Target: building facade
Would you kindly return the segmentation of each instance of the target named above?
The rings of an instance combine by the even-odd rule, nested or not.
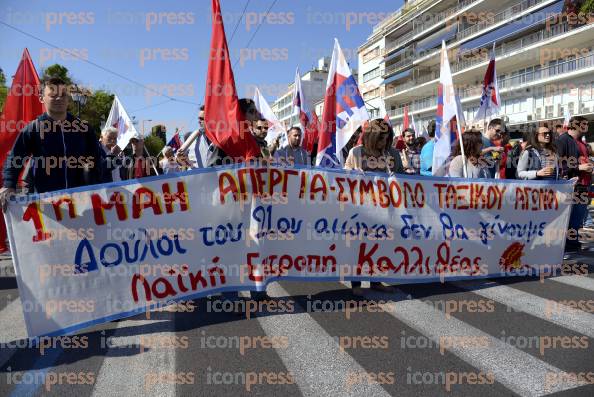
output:
[[[326,57],[319,60],[316,68],[305,73],[302,77],[301,86],[310,110],[314,108],[314,105],[322,99],[322,101],[325,94],[330,62],[330,58]],[[293,93],[294,81],[288,87],[285,93],[277,98],[271,106],[271,108],[278,118],[281,123],[287,128],[295,125],[299,125],[299,120],[297,116],[293,116]]]
[[[458,92],[467,122],[473,123],[479,105],[483,79],[492,49],[495,48],[498,82],[501,98],[501,113],[511,130],[521,131],[530,123],[547,122],[556,125],[568,111],[570,115],[583,115],[592,120],[594,113],[594,18],[579,16],[573,2],[561,0],[419,0],[408,2],[390,17],[375,27],[368,39],[359,49],[359,76],[362,92],[371,113],[383,102],[397,131],[402,129],[404,107],[408,106],[419,128],[436,116],[441,41],[446,42],[454,84]]]

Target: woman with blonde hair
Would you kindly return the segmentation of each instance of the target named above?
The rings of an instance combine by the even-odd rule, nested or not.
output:
[[[390,125],[384,119],[373,119],[363,130],[363,144],[354,147],[350,150],[346,160],[344,168],[348,170],[356,170],[364,172],[378,172],[390,175],[399,173],[403,173],[403,166],[399,155],[396,151],[392,149],[393,131]]]

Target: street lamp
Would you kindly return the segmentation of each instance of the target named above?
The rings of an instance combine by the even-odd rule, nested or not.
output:
[[[79,85],[75,85],[73,90],[71,93],[71,95],[74,101],[77,105],[77,117],[81,118],[80,117],[81,106],[82,107],[84,107],[87,101],[87,95],[77,86]]]
[[[144,139],[145,134],[144,125],[145,120],[146,121],[151,122],[154,120],[150,119],[143,119],[141,125],[141,133]]]

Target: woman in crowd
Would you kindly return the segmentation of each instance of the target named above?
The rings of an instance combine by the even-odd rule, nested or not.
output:
[[[391,144],[393,140],[393,131],[389,124],[383,119],[373,119],[366,127],[363,132],[363,144],[353,147],[349,152],[345,164],[345,169],[350,170],[356,170],[364,172],[378,172],[390,175],[398,173],[403,173],[402,163],[399,155],[395,152],[391,150]]]
[[[558,159],[553,141],[553,135],[547,126],[540,126],[538,129],[534,130],[529,134],[527,144],[525,149],[520,156],[517,169],[518,179],[559,179]]]
[[[401,160],[399,155],[395,150],[391,150],[393,135],[393,131],[389,124],[383,119],[375,119],[365,126],[363,133],[363,144],[354,147],[350,150],[345,163],[345,169],[350,170],[355,170],[363,172],[373,172],[382,173],[386,175],[391,175],[404,172]],[[384,292],[394,292],[393,287],[385,286],[380,282],[370,282],[372,289]],[[351,282],[353,295],[362,296],[361,282],[354,281]]]
[[[474,128],[469,131],[462,133],[463,141],[464,154],[466,158],[466,165],[467,173],[466,177],[471,178],[488,178],[488,171],[484,159],[481,158],[482,144],[482,133]],[[464,158],[463,158],[459,139],[456,143],[452,154],[453,158],[449,166],[449,177],[465,177],[464,172]]]

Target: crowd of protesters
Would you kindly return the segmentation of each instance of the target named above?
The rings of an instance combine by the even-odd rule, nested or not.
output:
[[[454,144],[451,155],[440,170],[432,170],[436,127],[434,122],[429,123],[425,136],[417,137],[413,129],[405,129],[397,140],[389,122],[382,119],[375,119],[359,128],[343,150],[344,166],[346,170],[380,173],[388,175],[407,174],[432,175],[461,178],[544,180],[570,179],[574,181],[577,203],[572,206],[569,228],[577,231],[582,227],[587,216],[593,166],[590,148],[582,139],[588,130],[588,119],[575,115],[566,128],[557,125],[554,132],[546,123],[524,133],[522,139],[512,144],[506,127],[501,119],[493,119],[488,123],[484,134],[473,128],[467,129]],[[8,198],[16,193],[18,180],[23,180],[22,193],[41,193],[94,184],[146,177],[157,173],[157,166],[166,174],[198,168],[219,166],[235,162],[207,138],[204,121],[204,106],[199,111],[199,130],[185,135],[183,150],[175,150],[169,146],[162,148],[162,161],[158,162],[146,154],[142,136],[134,136],[130,141],[130,148],[120,148],[117,144],[118,130],[110,126],[101,131],[100,140],[83,122],[66,112],[70,98],[66,83],[58,78],[51,78],[41,84],[41,99],[47,111],[22,130],[4,165],[3,180],[4,186],[0,192],[0,202],[5,209]],[[287,146],[280,147],[280,135],[271,142],[266,140],[269,128],[268,122],[259,114],[252,99],[240,99],[239,106],[247,121],[247,129],[259,146],[261,164],[312,166],[316,157],[302,148],[303,135],[300,127],[292,127],[287,132]],[[580,249],[578,238],[567,240],[566,251],[576,251]],[[380,283],[372,283],[372,288],[383,290],[387,288]],[[353,292],[360,294],[360,283],[353,283]]]

